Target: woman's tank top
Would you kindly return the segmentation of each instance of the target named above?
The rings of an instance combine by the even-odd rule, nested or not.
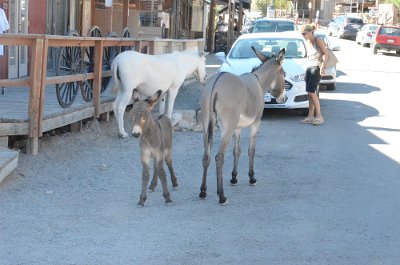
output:
[[[322,59],[322,57],[321,53],[317,47],[316,40],[316,38],[315,37],[313,46],[309,47],[311,46],[307,45],[308,51],[307,49],[308,54],[309,66],[319,66]]]

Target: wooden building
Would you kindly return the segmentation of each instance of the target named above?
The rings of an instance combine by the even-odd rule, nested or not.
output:
[[[124,29],[128,28],[129,37],[140,38],[158,38],[189,39],[205,37],[205,1],[199,0],[0,0],[0,6],[4,9],[9,21],[10,27],[9,33],[22,34],[32,34],[67,35],[74,30],[80,36],[87,36],[94,25],[99,27],[102,37],[112,33],[114,36],[121,37]],[[24,77],[28,74],[29,52],[26,47],[14,46],[7,46],[4,56],[0,56],[0,79]],[[48,69],[54,68],[57,60],[57,51],[50,51]]]

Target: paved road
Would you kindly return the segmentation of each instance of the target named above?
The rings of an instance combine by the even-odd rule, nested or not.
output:
[[[374,57],[367,48],[361,48],[351,41],[341,40],[342,50],[337,53],[340,63],[337,90],[320,92],[321,104],[326,123],[319,127],[299,124],[301,117],[296,111],[267,111],[263,118],[257,145],[255,167],[258,184],[255,188],[248,185],[246,152],[248,137],[247,131],[242,137],[242,155],[239,167],[238,186],[227,186],[232,164],[232,149],[227,152],[225,170],[225,191],[230,203],[225,207],[218,206],[215,183],[215,164],[210,165],[208,200],[200,201],[198,195],[201,179],[202,133],[176,132],[174,138],[174,162],[180,187],[172,192],[173,205],[165,206],[159,186],[149,197],[144,208],[137,208],[141,170],[138,145],[136,139],[118,140],[115,122],[93,124],[81,133],[42,138],[41,151],[36,157],[21,154],[19,167],[0,187],[0,264],[241,264],[319,264],[397,264],[400,260],[400,212],[400,187],[399,96],[400,70],[390,66],[399,64],[399,57],[378,55]],[[188,87],[182,95],[198,95],[189,93],[194,87]],[[216,137],[213,154],[220,140]],[[185,97],[179,97],[182,108]]]

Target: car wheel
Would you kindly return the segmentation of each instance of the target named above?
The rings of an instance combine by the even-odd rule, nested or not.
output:
[[[367,46],[365,42],[364,41],[363,39],[361,42],[362,47],[366,47]]]
[[[331,83],[333,84],[327,84],[326,89],[329,90],[335,90],[336,86],[336,83]]]
[[[400,55],[400,50],[397,50],[396,53],[398,55]]]
[[[373,54],[377,54],[378,50],[376,46],[374,45],[372,48]]]
[[[306,117],[307,115],[308,117],[309,109],[307,108],[302,108],[301,110],[300,108],[301,115]]]

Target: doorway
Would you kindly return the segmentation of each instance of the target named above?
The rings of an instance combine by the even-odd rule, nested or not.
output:
[[[9,30],[11,34],[28,34],[28,0],[10,0],[9,11],[10,16],[9,19],[10,30]],[[8,74],[8,78],[17,78],[22,77],[27,75],[28,69],[28,46],[9,46],[9,54],[8,67],[9,69]]]

